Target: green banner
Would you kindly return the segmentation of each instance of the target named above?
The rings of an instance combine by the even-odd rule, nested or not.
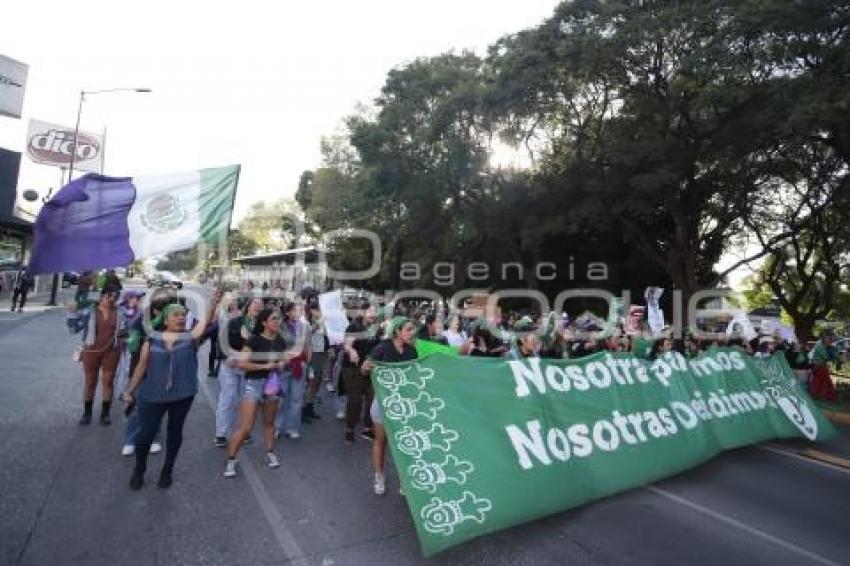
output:
[[[431,341],[418,339],[415,343],[415,347],[419,358],[423,358],[431,354],[440,353],[450,355],[457,356],[459,352],[457,348]]]
[[[599,353],[576,361],[529,359],[514,361],[435,354],[406,364],[381,364],[372,373],[392,452],[425,556],[481,535],[558,512],[675,474],[710,459],[720,451],[771,439],[798,436],[821,441],[836,432],[799,385],[782,355],[757,360],[735,349],[714,349],[691,361],[672,353],[652,362],[626,354]]]

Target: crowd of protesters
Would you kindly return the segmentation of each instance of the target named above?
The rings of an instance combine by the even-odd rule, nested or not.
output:
[[[137,461],[129,483],[132,490],[143,487],[149,455],[162,451],[161,430],[165,415],[165,456],[157,485],[163,489],[172,485],[174,465],[182,443],[184,423],[198,389],[198,351],[203,342],[210,342],[207,377],[219,379],[213,446],[223,449],[223,475],[228,478],[239,476],[239,458],[259,419],[263,462],[271,470],[282,465],[275,446],[281,436],[295,441],[302,437],[302,426],[322,419],[321,405],[332,411],[341,423],[340,443],[351,445],[359,438],[372,442],[373,491],[377,495],[385,494],[386,435],[379,405],[375,400],[371,372],[376,363],[408,361],[417,358],[416,341],[429,341],[445,345],[460,355],[476,357],[576,359],[602,352],[627,352],[650,361],[673,350],[690,359],[715,346],[740,347],[756,357],[782,352],[815,398],[835,400],[835,390],[826,365],[840,360],[829,331],[810,348],[766,334],[749,340],[721,335],[705,340],[698,331],[676,339],[668,332],[650,333],[639,308],[613,324],[552,313],[542,317],[523,312],[488,318],[465,311],[452,313],[428,303],[400,302],[391,305],[360,303],[346,306],[349,323],[341,343],[330,342],[316,293],[307,290],[289,299],[282,290],[258,289],[246,282],[240,290],[223,295],[219,292],[193,312],[181,292],[158,288],[146,302],[144,291],[122,291],[119,279],[108,272],[101,282],[91,273],[82,278],[67,324],[82,337],[76,354],[83,365],[84,387],[82,426],[91,425],[96,387],[102,385],[100,425],[110,426],[113,391],[120,390],[126,418],[121,454]],[[97,300],[88,300],[92,290],[100,290]]]

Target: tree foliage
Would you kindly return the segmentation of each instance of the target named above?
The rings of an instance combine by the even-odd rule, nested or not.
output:
[[[565,288],[588,284],[584,266],[593,261],[609,264],[609,279],[593,285],[639,292],[648,284],[672,286],[687,293],[721,283],[726,273],[714,269],[722,255],[734,247],[757,250],[742,262],[768,258],[764,273],[776,272],[771,288],[786,289],[794,277],[824,279],[817,299],[788,296],[786,310],[798,319],[812,314],[807,302],[831,309],[848,244],[836,231],[850,209],[850,130],[850,2],[768,2],[761,0],[686,2],[671,0],[577,0],[561,4],[550,18],[534,28],[501,38],[483,58],[465,52],[420,59],[390,71],[373,108],[346,119],[346,131],[323,140],[323,166],[302,175],[297,196],[309,219],[323,229],[369,228],[381,237],[383,270],[370,284],[382,288],[427,287],[445,291],[468,286],[531,287],[552,295]],[[524,267],[523,277],[504,280],[496,268],[486,280],[472,282],[464,268],[475,261],[495,265],[517,262]],[[506,145],[528,156],[530,168],[496,167],[493,152]],[[432,268],[447,263],[457,266],[458,277],[447,287],[433,281]],[[364,257],[362,242],[339,244],[345,262]],[[401,280],[399,273],[408,261],[421,265],[421,281]],[[538,278],[534,268],[543,261],[557,264],[556,280]]]

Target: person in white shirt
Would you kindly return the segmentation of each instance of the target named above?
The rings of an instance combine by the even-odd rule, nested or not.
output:
[[[467,342],[468,338],[465,331],[460,330],[460,320],[458,315],[453,315],[448,322],[448,328],[441,333],[447,341],[449,346],[456,347],[462,347]]]

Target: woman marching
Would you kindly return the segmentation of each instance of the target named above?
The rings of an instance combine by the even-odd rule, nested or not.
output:
[[[226,329],[227,343],[229,347],[229,351],[222,352],[226,358],[221,364],[219,381],[220,387],[216,413],[216,429],[214,442],[215,446],[223,448],[227,446],[229,437],[236,423],[237,409],[244,372],[238,366],[238,358],[244,346],[253,334],[256,319],[263,308],[263,302],[261,298],[256,297],[250,299],[242,314],[232,318],[227,322]]]
[[[309,424],[315,419],[320,421],[321,417],[315,410],[316,400],[321,401],[318,395],[327,370],[328,358],[327,354],[328,344],[325,331],[324,323],[318,303],[311,303],[307,310],[307,322],[309,326],[311,344],[310,361],[310,374],[301,421]]]
[[[140,304],[140,299],[146,293],[139,291],[130,290],[126,292],[121,304],[121,311],[126,318],[127,329],[124,341],[124,348],[122,366],[122,376],[119,380],[119,388],[122,383],[126,387],[140,360],[142,345],[145,339],[143,324],[143,311]],[[133,410],[128,416],[125,428],[124,440],[122,450],[122,455],[128,457],[134,455],[136,443],[140,429],[140,423],[137,411]],[[161,451],[158,431],[151,446],[150,453],[156,454]],[[152,318],[157,316],[162,305],[152,305],[151,310]]]
[[[236,457],[244,441],[249,435],[253,427],[260,407],[262,407],[263,429],[262,435],[266,451],[265,459],[268,468],[276,468],[281,465],[274,451],[275,431],[275,419],[281,393],[281,386],[279,372],[283,372],[289,361],[295,355],[286,352],[287,346],[280,333],[282,318],[277,309],[265,308],[257,316],[252,336],[247,340],[238,359],[237,366],[244,371],[240,408],[240,420],[238,428],[230,439],[228,446],[228,457],[223,475],[227,477],[237,476],[237,462]]]
[[[173,467],[182,442],[183,425],[198,389],[198,365],[197,350],[206,330],[208,323],[214,319],[216,309],[221,299],[221,291],[215,291],[207,313],[190,331],[186,331],[187,309],[178,302],[165,306],[161,312],[162,331],[150,336],[142,347],[139,361],[123,397],[126,412],[136,403],[141,427],[135,449],[136,464],[130,480],[130,489],[139,490],[143,485],[149,451],[163,416],[168,413],[166,455],[157,486],[165,489],[171,486]]]
[[[414,336],[414,326],[412,321],[404,317],[397,317],[391,320],[389,332],[390,338],[379,343],[371,352],[368,358],[361,367],[361,372],[366,376],[374,366],[374,362],[397,363],[417,359],[417,353],[412,344]],[[385,458],[387,442],[385,429],[378,401],[375,397],[371,402],[370,412],[375,437],[372,449],[372,461],[374,473],[374,491],[376,495],[383,495],[386,489],[385,474]]]
[[[102,387],[102,408],[100,416],[100,425],[111,425],[110,412],[113,394],[114,380],[120,358],[120,340],[126,328],[125,316],[117,307],[117,293],[103,291],[96,305],[90,313],[84,327],[81,360],[83,365],[85,381],[84,396],[84,413],[78,424],[83,425],[90,425],[92,418],[93,402],[100,373]]]
[[[288,363],[279,374],[280,380],[281,392],[285,399],[279,409],[276,419],[276,436],[284,434],[291,439],[300,439],[300,431],[302,411],[307,384],[307,364],[310,359],[310,343],[309,330],[306,323],[302,321],[299,305],[293,302],[289,302],[284,304],[281,310],[284,316],[281,326],[281,330],[288,350],[294,355],[288,359]]]

